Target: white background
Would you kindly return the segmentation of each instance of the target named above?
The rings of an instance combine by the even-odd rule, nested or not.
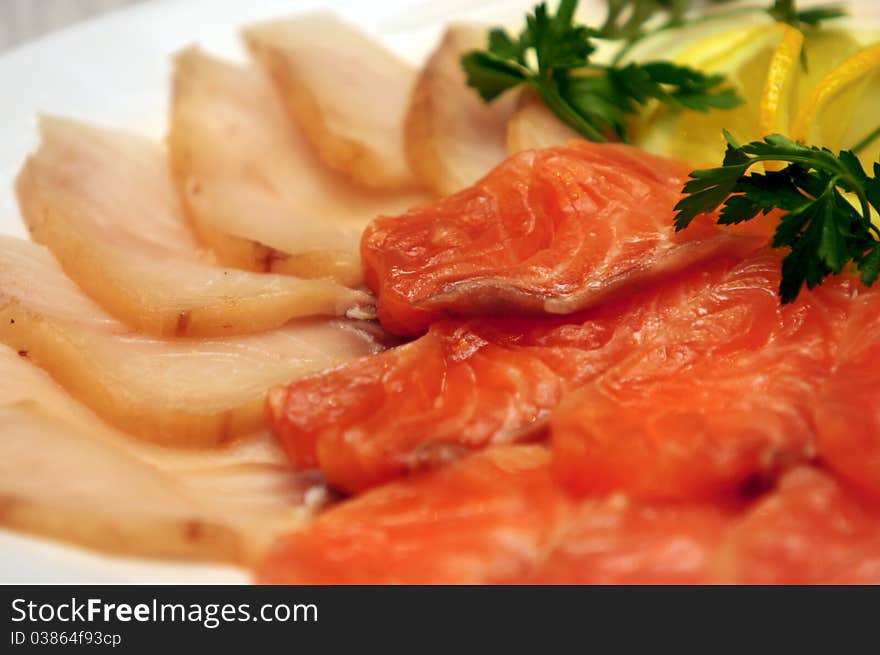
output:
[[[0,0],[0,50],[35,37],[109,10],[144,1],[142,0]]]

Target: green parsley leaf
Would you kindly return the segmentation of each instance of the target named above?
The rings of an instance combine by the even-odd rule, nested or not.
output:
[[[521,65],[525,65],[525,48],[521,42],[510,37],[505,30],[498,28],[490,30],[488,41],[489,45],[488,51],[501,59],[512,60]]]
[[[521,68],[498,56],[491,52],[474,51],[464,56],[462,60],[462,65],[466,73],[469,85],[476,89],[484,101],[489,102],[506,91],[527,81],[528,77]]]
[[[561,0],[556,14],[551,14],[544,3],[540,4],[527,16],[525,29],[515,38],[502,29],[493,29],[489,34],[487,49],[466,53],[461,60],[469,83],[487,103],[510,89],[522,85],[531,86],[555,114],[584,137],[594,141],[627,140],[626,118],[637,113],[651,99],[682,109],[701,111],[732,108],[742,102],[722,75],[707,75],[695,70],[663,61],[642,64],[602,65],[590,61],[595,49],[593,40],[611,33],[636,34],[650,17],[662,11],[675,15],[686,10],[690,3],[671,0],[609,2],[609,20],[598,30],[574,23],[577,0]]]
[[[597,31],[597,36],[604,39],[637,40],[648,34],[688,24],[688,15],[695,4],[695,0],[606,0],[607,9],[605,21]],[[724,4],[735,0],[709,0],[709,4]],[[651,27],[660,19],[664,19],[659,27]],[[748,11],[760,11],[760,8],[748,7]],[[736,13],[741,13],[743,8],[737,8]]]
[[[724,75],[714,74],[708,75],[690,68],[676,65],[670,62],[660,61],[638,65],[632,64],[628,66],[641,70],[647,79],[641,90],[641,97],[657,99],[680,107],[702,112],[712,109],[730,109],[739,105],[742,101],[731,87],[724,87],[725,79]]]
[[[871,178],[851,150],[835,154],[828,149],[803,145],[777,134],[740,146],[725,132],[728,144],[722,167],[693,171],[683,189],[685,196],[676,206],[675,230],[685,229],[699,214],[715,212],[720,206],[718,224],[737,224],[778,209],[784,212],[774,234],[772,246],[789,250],[782,263],[782,277],[779,291],[782,303],[792,302],[803,287],[814,288],[828,276],[840,273],[852,262],[866,285],[874,284],[880,274],[880,229],[872,223],[872,210],[880,213],[880,164],[875,164]],[[776,162],[788,164],[781,170],[749,173],[751,167],[760,162]]]
[[[807,9],[799,11],[795,5],[795,0],[775,0],[773,6],[767,10],[769,15],[778,21],[786,23],[796,28],[811,27],[816,27],[825,21],[844,17],[848,14],[842,5],[832,5]]]

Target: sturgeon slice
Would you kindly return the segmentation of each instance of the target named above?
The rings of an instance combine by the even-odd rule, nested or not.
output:
[[[0,525],[119,554],[219,560],[244,563],[254,559],[277,534],[298,528],[330,497],[316,473],[292,473],[267,433],[253,433],[229,448],[194,452],[165,448],[141,442],[112,428],[71,397],[43,371],[12,350],[0,344]]]
[[[487,28],[471,24],[454,24],[447,29],[440,43],[421,71],[413,91],[405,123],[405,147],[410,166],[422,182],[439,195],[447,195],[473,184],[506,157],[506,125],[516,103],[516,94],[507,94],[486,105],[475,90],[468,87],[460,62],[462,55],[471,50],[484,47]]]
[[[330,13],[316,12],[292,19],[279,20],[252,26],[244,30],[244,37],[252,53],[273,79],[291,115],[302,128],[325,162],[333,168],[348,174],[362,185],[379,189],[399,189],[416,187],[417,183],[406,162],[403,147],[403,120],[415,75],[413,68],[374,40]]]
[[[165,152],[157,145],[140,137],[55,118],[41,120],[42,146],[26,163],[17,180],[17,192],[22,214],[34,239],[50,248],[69,276],[113,315],[140,331],[162,336],[219,336],[255,332],[277,327],[294,318],[313,315],[338,315],[371,303],[367,295],[329,280],[304,280],[287,276],[251,273],[217,266],[210,255],[199,246],[182,216],[166,167]]]
[[[507,143],[508,151],[513,154],[526,150],[552,147],[565,144],[569,141],[582,138],[576,131],[558,119],[538,95],[531,91],[520,94],[515,112],[510,118],[507,125]]]
[[[4,236],[0,240],[0,340],[46,370],[73,395],[119,427],[148,440],[186,446],[221,443],[262,426],[261,410],[268,387],[379,349],[369,328],[343,320],[310,319],[255,335],[199,340],[162,340],[139,335],[101,310],[68,279],[44,247]]]
[[[345,177],[327,168],[315,154],[295,123],[290,120],[269,81],[259,68],[238,66],[206,55],[196,49],[188,49],[176,56],[170,128],[168,140],[172,174],[188,217],[200,239],[210,247],[222,263],[250,270],[284,273],[307,278],[330,277],[352,287],[363,283],[358,244],[364,225],[381,213],[404,210],[428,199],[418,192],[380,192],[360,189]]]

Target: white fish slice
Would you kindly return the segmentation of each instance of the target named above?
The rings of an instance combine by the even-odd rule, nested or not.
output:
[[[530,91],[520,94],[516,108],[507,125],[507,146],[509,154],[515,154],[524,150],[545,148],[562,145],[573,139],[582,138],[579,134],[556,117],[536,93]]]
[[[405,148],[410,165],[423,184],[440,195],[448,195],[473,184],[507,156],[506,125],[516,102],[516,93],[506,94],[485,105],[475,90],[468,88],[460,59],[468,51],[485,47],[487,29],[483,26],[468,24],[452,24],[446,31],[438,47],[422,69],[412,94],[405,124]]]
[[[136,334],[101,310],[68,279],[44,247],[9,237],[0,237],[0,340],[47,371],[68,391],[110,422],[144,439],[182,446],[219,444],[261,427],[264,396],[270,387],[381,349],[370,329],[352,321],[318,319],[304,320],[261,334],[200,340],[161,340]]]
[[[363,227],[379,214],[399,212],[426,199],[424,194],[368,191],[356,187],[348,178],[325,167],[286,112],[266,76],[256,67],[245,68],[216,59],[190,48],[176,56],[168,147],[172,173],[191,223],[202,240],[210,246],[224,264],[259,271],[271,271],[307,277],[332,277],[352,287],[363,282],[358,244]]]
[[[186,452],[143,443],[113,429],[71,398],[45,373],[0,344],[0,525],[119,554],[193,558],[247,563],[257,556],[275,535],[300,527],[329,496],[318,475],[290,471],[281,452],[266,433],[255,433],[229,448]]]
[[[113,315],[139,330],[155,335],[214,336],[256,332],[280,326],[293,318],[315,315],[338,315],[370,304],[369,296],[329,280],[308,280],[220,268],[199,245],[183,219],[166,168],[165,154],[159,146],[136,136],[60,119],[44,118],[41,122],[42,146],[26,163],[16,182],[21,211],[34,239],[50,248],[69,276]]]
[[[401,189],[414,187],[418,184],[404,157],[402,134],[403,120],[416,71],[408,64],[352,26],[329,13],[315,12],[292,19],[274,21],[252,26],[244,30],[243,36],[251,52],[271,76],[289,111],[328,165],[349,175],[360,184],[377,189]]]

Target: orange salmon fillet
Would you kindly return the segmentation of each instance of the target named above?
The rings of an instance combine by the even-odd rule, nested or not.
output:
[[[824,385],[816,403],[817,443],[819,454],[832,470],[880,501],[880,367],[880,295],[875,291],[868,291],[859,297],[842,339],[842,349],[832,375]]]
[[[564,146],[523,152],[506,160],[474,185],[458,193],[395,217],[381,217],[369,225],[362,238],[361,251],[367,284],[379,298],[378,319],[388,331],[400,335],[419,335],[434,321],[445,316],[569,314],[596,304],[640,281],[664,275],[725,251],[747,252],[756,246],[753,239],[714,224],[711,216],[700,217],[686,232],[674,233],[672,218],[687,172],[684,165],[622,145],[574,141]]]
[[[575,512],[564,534],[546,559],[525,577],[507,582],[526,584],[698,584],[705,581],[716,550],[733,518],[732,510],[710,505],[641,504],[623,495],[616,495],[584,501]]]
[[[688,338],[688,334],[668,333],[674,316],[697,312],[703,294],[711,293],[714,283],[722,285],[734,262],[727,259],[714,262],[703,271],[681,272],[663,284],[646,287],[642,292],[578,315],[543,319],[447,321],[435,324],[424,337],[378,356],[361,358],[343,366],[301,379],[270,391],[266,407],[267,420],[298,468],[319,467],[332,485],[348,491],[358,491],[415,470],[436,466],[473,449],[540,436],[552,411],[568,391],[586,383],[651,340]]]
[[[880,507],[867,503],[832,477],[817,469],[803,468],[792,471],[782,479],[778,489],[755,505],[735,526],[717,555],[714,578],[725,583],[761,584],[880,584]]]
[[[377,357],[363,357],[351,363],[272,390],[268,396],[266,411],[268,421],[298,469],[318,467],[333,486],[356,492],[412,471],[439,466],[464,453],[494,443],[504,443],[533,437],[545,426],[550,410],[559,402],[570,383],[604,367],[612,331],[599,319],[572,325],[525,326],[486,321],[465,324],[445,323],[435,324],[424,337]]]
[[[580,495],[621,491],[651,499],[690,499],[728,494],[769,484],[782,471],[815,455],[812,406],[822,380],[829,375],[855,289],[852,279],[836,278],[817,290],[801,294],[796,303],[781,306],[776,295],[780,272],[778,254],[765,251],[757,253],[664,315],[664,331],[569,397],[554,413],[550,428],[557,474],[568,489]]]
[[[363,358],[271,390],[267,404],[268,421],[298,468],[319,467],[333,486],[355,492],[412,471],[445,463],[460,454],[487,446],[543,436],[550,419],[559,477],[576,494],[624,490],[647,497],[683,497],[735,491],[738,485],[762,483],[789,465],[810,457],[814,449],[810,399],[829,372],[853,293],[853,282],[843,277],[801,297],[796,304],[780,307],[776,295],[780,265],[776,254],[762,249],[740,263],[721,258],[695,270],[678,273],[629,297],[568,318],[440,322],[418,340],[374,357]],[[551,416],[567,392],[573,397]]]
[[[619,493],[575,502],[554,482],[548,450],[538,445],[510,445],[490,448],[440,469],[373,489],[326,512],[309,525],[278,540],[258,566],[257,581],[269,584],[572,584],[829,583],[875,583],[880,579],[880,508],[865,503],[818,468],[797,468],[782,478],[779,487],[755,501],[741,498],[735,503],[648,503]]]
[[[470,189],[397,218],[379,218],[361,241],[366,281],[378,296],[379,317],[386,329],[399,335],[423,335],[408,344],[272,389],[266,405],[267,419],[296,468],[318,468],[332,487],[362,494],[335,507],[305,529],[279,540],[259,569],[260,582],[296,584],[448,583],[878,583],[880,579],[880,401],[878,293],[861,289],[853,276],[836,276],[787,305],[779,303],[781,254],[762,245],[760,231],[723,233],[706,216],[689,235],[671,232],[671,218],[682,178],[676,164],[620,146],[574,144],[513,156]]]
[[[372,490],[323,514],[305,530],[281,538],[257,570],[258,582],[275,584],[477,584],[525,575],[546,553],[570,512],[569,503],[551,478],[548,451],[540,446],[508,446],[490,449],[439,470]]]

